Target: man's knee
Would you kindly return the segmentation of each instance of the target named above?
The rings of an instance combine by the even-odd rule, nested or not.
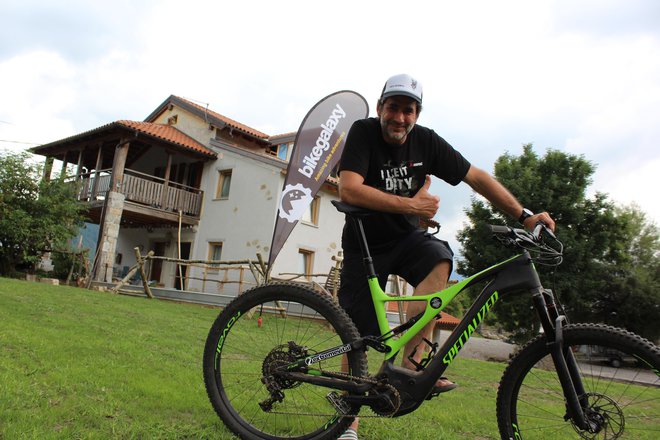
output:
[[[447,260],[442,260],[434,266],[432,270],[427,275],[418,285],[415,289],[415,294],[426,294],[441,290],[445,288],[451,271],[451,263]]]

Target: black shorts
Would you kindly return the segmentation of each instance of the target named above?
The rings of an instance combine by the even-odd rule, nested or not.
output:
[[[399,275],[414,287],[424,280],[436,265],[443,260],[448,261],[451,267],[453,260],[453,253],[446,241],[442,241],[422,230],[414,232],[396,244],[386,252],[371,255],[381,288],[385,289],[389,275]],[[347,312],[356,325],[362,336],[373,335],[381,335],[367,282],[367,277],[361,252],[345,252],[338,296],[339,303]]]

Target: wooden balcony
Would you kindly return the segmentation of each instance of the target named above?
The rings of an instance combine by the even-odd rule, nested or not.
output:
[[[201,212],[203,197],[203,191],[201,190],[129,169],[125,169],[123,182],[119,190],[125,197],[124,212],[122,216],[122,224],[137,226],[151,226],[156,227],[175,224],[180,220],[184,225],[194,225],[198,223]],[[92,220],[100,219],[100,212],[94,212],[102,207],[112,179],[112,169],[105,169],[76,176],[79,185],[78,200],[90,203],[90,216]]]

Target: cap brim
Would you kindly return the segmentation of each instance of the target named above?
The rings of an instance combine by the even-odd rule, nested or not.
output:
[[[391,91],[393,92],[388,92],[383,94],[381,97],[383,100],[390,97],[395,96],[404,96],[409,97],[413,99],[417,102],[421,104],[422,100],[417,96],[411,93],[410,93],[403,91]]]

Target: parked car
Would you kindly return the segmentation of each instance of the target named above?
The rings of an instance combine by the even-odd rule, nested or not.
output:
[[[632,356],[615,349],[599,346],[580,346],[575,354],[578,360],[594,363],[605,363],[615,368],[619,368],[627,364],[637,364],[637,359]]]

